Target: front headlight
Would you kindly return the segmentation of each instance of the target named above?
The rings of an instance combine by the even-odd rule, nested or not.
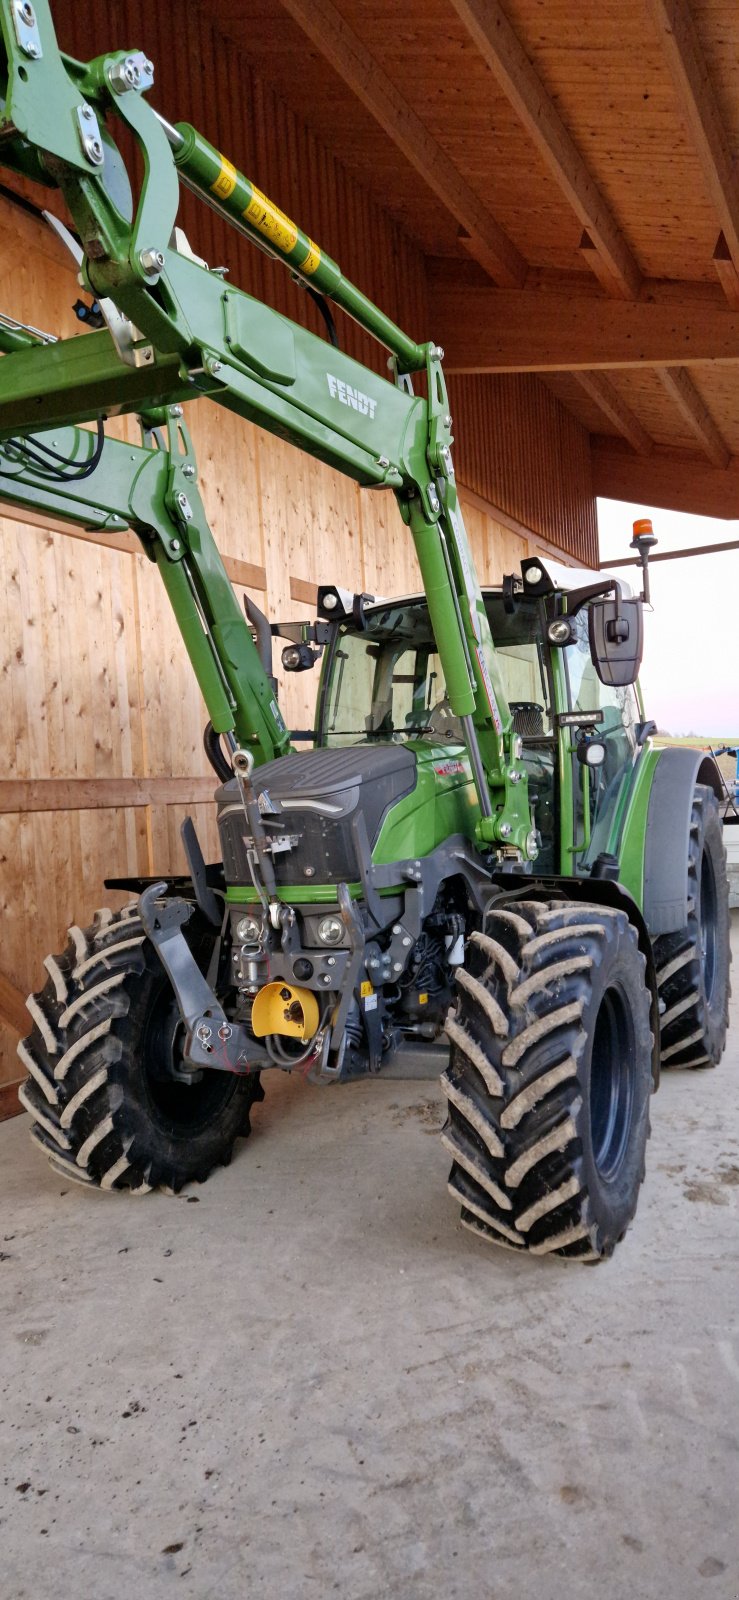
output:
[[[318,924],[318,938],[324,945],[337,946],[343,938],[344,928],[343,921],[337,916],[333,915],[324,917]]]
[[[236,925],[235,932],[237,941],[246,944],[258,944],[261,938],[262,928],[261,920],[253,915],[247,914],[240,918]]]

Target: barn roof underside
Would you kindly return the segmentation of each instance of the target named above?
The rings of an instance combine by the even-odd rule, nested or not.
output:
[[[227,0],[218,0],[218,26],[311,129],[403,225],[428,258],[430,334],[445,346],[447,370],[468,373],[536,372],[589,431],[596,493],[726,517],[739,515],[739,192],[734,165],[739,146],[739,6],[732,0],[504,0],[395,0]]]

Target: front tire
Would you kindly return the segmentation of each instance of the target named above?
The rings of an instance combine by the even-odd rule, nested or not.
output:
[[[644,1171],[652,1072],[650,997],[636,932],[624,912],[580,903],[526,901],[491,910],[483,932],[471,935],[464,968],[457,971],[457,1003],[446,1024],[451,1047],[449,1071],[441,1078],[450,1116],[441,1136],[453,1159],[448,1188],[462,1206],[462,1223],[490,1242],[539,1255],[555,1253],[568,1259],[591,1260],[609,1256],[634,1216]]]
[[[728,1007],[730,992],[730,923],[728,874],[718,802],[711,787],[696,785],[692,809],[687,857],[688,920],[682,930],[656,938],[654,949],[659,995],[661,1004],[660,1035],[661,1064],[665,1067],[703,1068],[716,1067],[724,1050],[728,1026]]]
[[[242,1077],[217,1071],[204,1072],[199,1083],[189,1084],[172,1076],[182,1031],[173,990],[134,906],[118,913],[100,912],[89,929],[72,928],[65,952],[45,958],[48,980],[43,990],[27,1002],[34,1029],[17,1049],[29,1075],[18,1096],[32,1119],[32,1135],[57,1173],[86,1185],[144,1193],[159,1187],[176,1192],[189,1181],[204,1181],[215,1166],[229,1162],[236,1137],[250,1133],[250,1104],[264,1096],[257,1076]],[[188,937],[207,950],[208,936],[195,917],[188,926]]]

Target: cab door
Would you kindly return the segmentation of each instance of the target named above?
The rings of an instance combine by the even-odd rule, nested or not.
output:
[[[572,829],[562,828],[562,871],[584,876],[589,873],[596,858],[603,853],[618,855],[621,828],[641,748],[637,732],[642,713],[635,686],[613,687],[602,684],[590,655],[586,606],[574,617],[575,640],[562,651],[567,712],[600,712],[599,724],[587,731],[605,747],[605,758],[601,766],[587,767],[576,755],[578,738],[577,727],[563,729],[562,783],[563,823],[567,823],[564,808],[566,802]],[[568,803],[565,798],[568,788],[571,796]]]

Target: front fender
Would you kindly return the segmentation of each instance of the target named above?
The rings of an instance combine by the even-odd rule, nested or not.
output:
[[[655,962],[650,934],[640,908],[633,897],[621,883],[608,879],[574,878],[557,876],[536,878],[521,874],[506,874],[504,879],[499,879],[486,904],[486,910],[495,905],[504,905],[516,899],[538,899],[547,900],[558,898],[605,906],[624,911],[636,929],[640,950],[645,959],[646,969],[645,976],[650,995],[650,1023],[653,1041],[652,1054],[652,1077],[655,1091],[659,1084],[660,1070],[659,1035],[659,1004]]]
[[[652,779],[645,822],[643,874],[643,914],[651,937],[678,931],[686,925],[688,918],[687,864],[692,806],[696,784],[705,784],[713,789],[719,799],[722,794],[721,776],[714,758],[689,748],[672,747],[659,751]]]

